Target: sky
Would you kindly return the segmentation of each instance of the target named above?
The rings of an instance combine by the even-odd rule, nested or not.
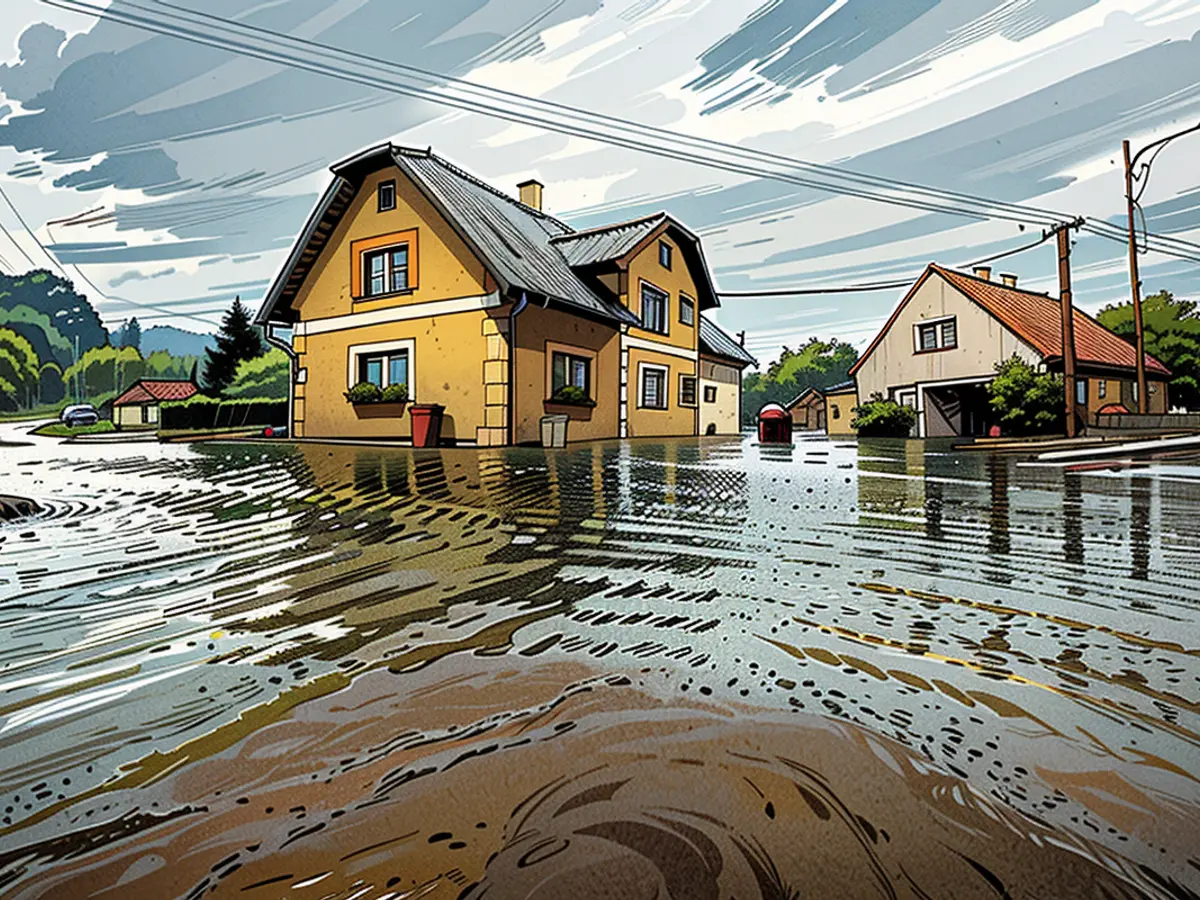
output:
[[[512,94],[502,111],[512,114],[527,96],[613,117],[631,125],[628,136],[652,127],[793,159],[1123,224],[1125,213],[1121,139],[1142,145],[1200,122],[1200,2],[1186,0],[419,0],[89,0],[150,22],[182,23],[206,45],[33,0],[5,0],[0,25],[0,189],[0,270],[63,267],[114,329],[133,314],[143,323],[211,331],[235,295],[256,308],[339,159],[381,141],[427,147],[507,192],[531,176],[545,183],[545,209],[580,229],[666,209],[701,235],[719,291],[813,288],[915,278],[929,261],[957,267],[1040,237],[1038,225],[913,210],[642,151],[438,102],[437,97],[466,95],[458,79]],[[726,299],[713,316],[727,331],[746,331],[746,345],[763,363],[814,336],[865,346],[904,292],[896,290]],[[1175,141],[1158,154],[1141,200],[1149,230],[1200,243],[1200,138],[1200,132]],[[1127,251],[1120,243],[1079,233],[1072,254],[1075,301],[1090,312],[1129,296]],[[1200,264],[1148,251],[1139,261],[1146,290],[1200,295]],[[1033,290],[1056,291],[1056,253],[1052,242],[994,264]],[[231,48],[228,37],[307,41],[306,69]],[[432,72],[423,92],[385,90],[376,74],[392,62]],[[310,55],[331,49],[358,77],[336,78]]]

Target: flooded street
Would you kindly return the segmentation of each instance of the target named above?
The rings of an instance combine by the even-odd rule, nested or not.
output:
[[[1076,471],[916,441],[804,442],[772,449],[739,438],[597,443],[556,451],[516,448],[427,451],[327,444],[61,444],[2,426],[0,491],[37,499],[45,513],[0,527],[0,894],[23,898],[247,896],[369,900],[408,897],[967,897],[1197,897],[1200,882],[1200,467],[1169,463]]]

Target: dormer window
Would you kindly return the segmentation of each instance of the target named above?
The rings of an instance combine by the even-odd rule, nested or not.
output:
[[[396,184],[394,180],[388,180],[380,183],[377,190],[378,208],[378,212],[384,212],[396,209]]]
[[[672,267],[672,248],[670,244],[660,241],[658,246],[659,248],[659,261],[661,266],[669,271]]]

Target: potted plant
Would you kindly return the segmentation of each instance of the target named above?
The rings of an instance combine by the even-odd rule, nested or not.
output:
[[[368,381],[363,381],[356,384],[343,394],[349,402],[354,405],[381,402],[382,392],[378,385]]]
[[[549,402],[568,405],[594,407],[595,403],[583,388],[573,385],[564,385],[555,390],[552,394]]]

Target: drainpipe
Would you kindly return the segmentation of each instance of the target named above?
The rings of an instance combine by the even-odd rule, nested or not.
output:
[[[522,292],[520,298],[513,304],[509,314],[509,324],[510,368],[508,380],[508,443],[511,447],[516,445],[516,351],[517,347],[516,336],[516,319],[526,308],[528,304],[526,293]]]
[[[289,439],[295,439],[294,424],[294,389],[298,372],[298,357],[294,351],[291,343],[276,336],[274,332],[274,324],[269,322],[264,325],[264,336],[267,343],[281,350],[288,356],[290,363],[290,374],[288,392],[288,410],[287,433]]]

